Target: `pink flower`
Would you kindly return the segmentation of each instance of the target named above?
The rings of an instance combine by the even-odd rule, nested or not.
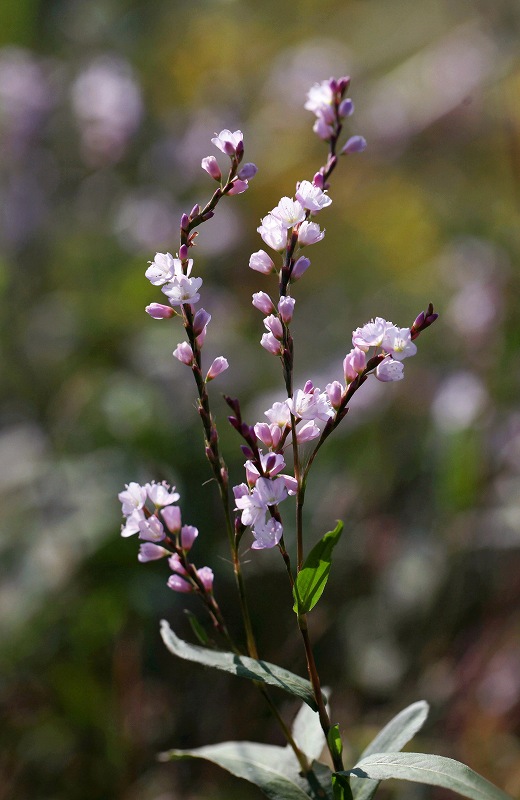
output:
[[[136,510],[127,516],[126,520],[126,524],[122,527],[121,532],[121,536],[126,538],[139,532],[139,525],[141,521],[145,519],[144,512],[140,510]]]
[[[325,393],[320,393],[319,388],[314,388],[310,380],[304,387],[304,389],[298,389],[292,398],[286,401],[289,408],[293,415],[301,419],[310,420],[315,420],[319,419],[325,421],[335,414],[331,408],[328,397]]]
[[[146,489],[148,497],[154,505],[160,507],[169,505],[179,500],[180,495],[175,491],[175,487],[170,487],[170,485],[165,482],[159,483],[153,481],[150,483],[146,483],[144,488]]]
[[[285,324],[289,324],[292,320],[295,304],[295,299],[289,296],[281,296],[278,305],[278,309],[280,316],[282,320]]]
[[[184,303],[195,304],[201,298],[198,292],[203,282],[202,278],[192,278],[182,275],[165,284],[162,288],[163,293],[168,297],[172,306],[186,304]]]
[[[166,536],[163,525],[155,515],[153,515],[147,519],[144,519],[139,522],[139,538],[147,541],[154,542],[162,541]]]
[[[191,347],[188,342],[181,342],[173,352],[174,357],[178,359],[182,363],[189,366],[193,365],[193,352]]]
[[[271,314],[275,309],[273,302],[267,293],[263,292],[257,292],[252,295],[252,302],[253,306],[265,314]]]
[[[320,428],[311,420],[300,427],[298,427],[297,432],[296,438],[298,443],[303,443],[314,439],[319,437],[321,433]]]
[[[198,536],[198,529],[193,526],[186,525],[182,526],[180,540],[181,547],[186,551],[190,550],[195,540]]]
[[[360,152],[364,151],[367,147],[367,143],[363,136],[356,135],[351,137],[350,137],[346,143],[341,150],[341,154],[348,154]]]
[[[264,250],[260,250],[250,256],[249,265],[250,268],[263,274],[269,274],[275,271],[275,267],[274,263],[268,254]]]
[[[154,319],[162,319],[169,318],[173,317],[176,313],[172,307],[157,303],[152,303],[145,307],[145,311]]]
[[[328,124],[324,117],[318,117],[313,125],[313,132],[317,134],[320,139],[327,141],[331,138],[334,132],[332,125]]]
[[[402,361],[404,358],[415,355],[417,351],[417,347],[411,339],[411,332],[409,328],[399,328],[392,325],[386,329],[382,342],[382,349],[386,352],[392,355],[395,360]]]
[[[305,221],[300,225],[298,232],[298,241],[301,247],[314,244],[323,239],[326,231],[322,231],[317,223]]]
[[[254,490],[251,494],[244,494],[237,497],[235,493],[236,510],[242,510],[241,519],[242,524],[246,526],[252,526],[265,519],[266,509],[266,505]]]
[[[319,188],[308,181],[304,179],[298,186],[296,193],[296,198],[304,208],[309,210],[312,212],[317,212],[328,206],[332,203],[332,199]]]
[[[276,546],[279,542],[283,533],[283,528],[280,522],[271,518],[266,522],[259,522],[253,529],[253,533],[255,540],[251,546],[254,549],[269,549]]]
[[[332,110],[332,106],[334,99],[334,93],[331,87],[329,79],[313,85],[307,94],[307,100],[305,103],[304,108],[311,111],[319,116],[328,116],[332,122],[333,117],[331,117]]]
[[[326,392],[330,401],[332,407],[337,410],[341,404],[343,392],[343,387],[338,381],[334,381],[326,386]]]
[[[218,356],[220,357],[215,358],[210,367],[206,376],[206,383],[212,380],[228,368],[229,366],[227,359],[222,356]]]
[[[227,195],[230,196],[238,195],[244,192],[248,189],[248,180],[240,180],[239,178],[235,178],[232,183],[231,188],[227,191]]]
[[[354,380],[357,376],[363,372],[366,367],[366,353],[361,349],[355,346],[345,358],[343,362],[343,368],[346,382],[348,383]]]
[[[148,562],[153,560],[157,560],[169,555],[169,551],[161,546],[149,542],[145,542],[140,545],[140,550],[138,556],[138,561],[142,563]]]
[[[353,345],[366,352],[371,347],[377,347],[381,346],[386,330],[393,324],[380,317],[377,317],[370,321],[363,326],[358,328],[353,332],[352,339]]]
[[[171,505],[162,509],[161,514],[164,521],[170,533],[177,534],[181,528],[181,511],[179,507]]]
[[[243,133],[239,130],[232,132],[227,129],[223,129],[219,134],[215,134],[211,141],[215,146],[228,156],[234,156],[239,148],[243,147]]]
[[[124,486],[126,489],[118,494],[118,498],[122,505],[122,512],[124,516],[129,516],[136,510],[143,508],[147,495],[146,487],[141,487],[137,482],[132,482]]]
[[[220,182],[222,176],[221,171],[217,162],[214,156],[209,156],[202,159],[201,165],[204,170],[214,179]]]
[[[280,342],[276,339],[272,333],[266,333],[262,335],[260,342],[261,346],[265,349],[270,353],[274,355],[280,355],[281,351],[281,346]]]
[[[299,201],[288,197],[282,197],[277,206],[270,212],[272,216],[276,218],[284,229],[292,228],[293,227],[304,220],[306,215],[305,209]]]
[[[271,423],[281,428],[285,428],[287,424],[290,424],[290,411],[286,401],[282,402],[275,402],[272,407],[265,412],[265,415]]]
[[[387,356],[378,365],[376,369],[376,378],[383,382],[397,381],[404,378],[404,365],[399,361],[395,361],[391,356]]]
[[[204,567],[197,570],[198,576],[207,592],[211,592],[213,587],[214,575],[212,570],[208,567]]]
[[[268,214],[261,220],[261,224],[257,229],[257,231],[263,240],[268,246],[277,251],[281,251],[285,249],[287,242],[287,230],[283,226],[280,220],[272,214]]]
[[[178,575],[174,574],[169,577],[167,584],[168,587],[173,590],[182,593],[190,593],[194,590],[191,584]]]
[[[278,340],[282,340],[283,336],[283,326],[279,318],[275,315],[271,314],[264,319],[264,325],[268,331],[272,333],[274,337]]]
[[[284,480],[281,478],[267,479],[269,478],[259,478],[256,483],[254,491],[259,499],[263,506],[273,506],[283,501],[287,496],[287,491]]]
[[[152,285],[160,286],[172,279],[175,275],[182,274],[182,268],[179,260],[174,258],[169,252],[167,253],[156,253],[154,260],[150,265],[145,272],[145,276],[149,279]]]

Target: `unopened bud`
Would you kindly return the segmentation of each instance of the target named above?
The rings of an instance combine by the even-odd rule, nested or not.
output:
[[[202,168],[216,181],[220,181],[222,177],[221,171],[218,164],[217,159],[213,156],[209,156],[202,159],[201,164]]]
[[[190,213],[189,217],[192,219],[199,215],[201,209],[200,208],[199,204],[195,204]]]
[[[210,210],[203,215],[201,219],[204,222],[212,218],[213,217],[215,212],[211,210]]]
[[[182,244],[179,249],[179,251],[178,255],[179,259],[183,261],[187,259],[188,259],[189,252],[189,248],[186,244]]]
[[[238,178],[241,180],[249,180],[253,178],[256,174],[258,170],[257,166],[253,162],[248,162],[242,166],[238,174]]]
[[[202,332],[211,319],[211,314],[201,307],[195,314],[193,321],[193,331],[195,336],[199,336]]]
[[[340,78],[337,82],[338,86],[338,91],[343,95],[350,85],[351,79],[349,76],[345,76]]]
[[[341,103],[339,107],[338,112],[341,117],[348,117],[352,115],[354,111],[354,102],[349,98],[345,98]]]
[[[322,190],[324,189],[324,186],[325,182],[323,174],[321,172],[317,172],[314,176],[313,180],[313,184],[318,188]]]
[[[177,314],[172,307],[157,303],[152,303],[146,306],[145,310],[152,318],[157,319],[161,319],[170,318]]]
[[[349,138],[346,143],[341,150],[341,154],[348,154],[360,152],[364,151],[367,147],[367,143],[363,136],[356,135]]]
[[[180,224],[181,229],[185,231],[189,231],[189,226],[190,220],[187,214],[183,213],[181,217]]]

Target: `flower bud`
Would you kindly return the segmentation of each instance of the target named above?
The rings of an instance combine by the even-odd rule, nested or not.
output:
[[[184,551],[189,551],[198,535],[198,530],[195,526],[186,525],[182,526],[180,538],[180,544]]]
[[[311,264],[310,260],[306,256],[301,256],[295,263],[291,272],[291,281],[295,282],[300,279]]]
[[[283,337],[283,327],[281,322],[279,318],[275,315],[271,314],[264,319],[264,324],[268,331],[270,331],[276,339],[281,340]]]
[[[264,250],[259,250],[251,255],[249,261],[249,266],[250,268],[263,274],[269,274],[275,271],[275,267],[274,263],[268,254]]]
[[[217,161],[214,156],[209,156],[202,159],[201,163],[201,167],[216,181],[220,182],[222,175]]]
[[[256,174],[258,170],[257,166],[253,162],[248,162],[242,166],[238,174],[238,178],[241,180],[249,180],[253,178]]]
[[[367,143],[363,136],[356,135],[349,138],[346,143],[341,150],[341,154],[348,154],[360,152],[364,151],[367,147]]]
[[[348,383],[354,380],[366,367],[366,352],[355,346],[345,358],[343,362],[343,368],[346,382]]]
[[[193,352],[191,347],[188,342],[183,342],[178,344],[177,348],[173,352],[174,357],[178,359],[182,363],[189,366],[193,365]]]
[[[212,210],[211,210],[207,212],[201,217],[202,222],[203,222],[207,221],[213,217],[215,212]]]
[[[187,214],[183,213],[181,217],[180,224],[181,229],[185,231],[189,230],[189,226],[190,220]]]
[[[278,309],[280,316],[282,320],[285,324],[289,324],[292,320],[295,304],[295,299],[289,296],[282,296],[278,304]]]
[[[253,300],[252,301],[253,306],[263,313],[266,314],[270,314],[276,309],[271,299],[267,293],[263,292],[257,292],[252,295]]]
[[[326,392],[333,408],[337,410],[341,404],[343,392],[343,387],[338,381],[334,381],[326,386]]]
[[[162,517],[170,533],[177,534],[181,528],[181,511],[179,507],[174,505],[170,505],[163,508],[161,512]]]
[[[220,357],[215,358],[208,371],[206,378],[206,383],[212,380],[229,367],[227,359],[222,356],[218,356]]]
[[[169,555],[169,551],[159,545],[154,544],[151,542],[145,542],[140,545],[140,550],[138,556],[138,562],[145,563],[153,560],[157,560]]]
[[[200,214],[200,206],[199,204],[195,204],[190,213],[189,218],[192,219],[196,217]]]
[[[197,570],[197,574],[203,585],[206,592],[212,592],[214,577],[213,571],[208,567],[204,567]]]
[[[195,314],[193,321],[193,331],[196,337],[200,335],[204,329],[211,319],[211,314],[204,309],[200,307]]]
[[[240,194],[244,192],[248,189],[248,184],[247,180],[242,180],[238,178],[235,178],[232,183],[231,189],[227,192],[228,196],[232,196]]]
[[[354,102],[349,98],[345,98],[341,103],[339,107],[338,112],[341,117],[348,117],[352,115],[354,111]]]
[[[191,593],[193,589],[192,585],[187,581],[178,575],[173,574],[169,578],[167,584],[168,587],[173,590],[182,593]]]
[[[274,355],[280,355],[281,349],[280,342],[276,339],[272,333],[265,333],[261,338],[260,345],[269,352]]]
[[[314,176],[313,181],[313,183],[315,186],[323,191],[325,187],[325,181],[324,176],[321,172],[317,172]]]
[[[147,312],[152,318],[157,319],[161,319],[170,318],[176,315],[176,313],[172,307],[157,303],[152,303],[145,307],[146,314]]]
[[[178,256],[181,261],[187,260],[188,258],[189,253],[189,249],[187,245],[186,244],[182,244],[179,249]]]
[[[347,91],[351,81],[351,79],[348,75],[343,77],[339,78],[337,82],[338,87],[338,91],[343,95],[345,91]]]

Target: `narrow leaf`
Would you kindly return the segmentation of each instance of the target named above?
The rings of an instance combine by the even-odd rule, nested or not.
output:
[[[351,770],[344,773],[377,780],[394,778],[447,788],[471,800],[512,800],[508,795],[465,765],[452,759],[435,755],[412,753],[381,753],[371,755],[363,759]]]
[[[381,730],[363,752],[360,758],[363,759],[375,753],[380,753],[400,751],[422,727],[427,718],[429,711],[428,703],[424,701],[419,701],[412,704],[401,711],[385,726]],[[377,789],[379,782],[375,780],[360,779],[353,776],[351,780],[351,787],[355,800],[371,800]]]
[[[207,633],[195,615],[189,610],[185,609],[184,612],[188,618],[191,627],[194,634],[198,640],[202,645],[207,647],[211,645],[211,641]]]
[[[314,795],[302,788],[296,771],[294,779],[285,773],[287,753],[286,748],[249,742],[235,742],[231,741],[190,750],[172,750],[159,756],[161,761],[196,758],[205,759],[218,765],[237,777],[242,778],[256,785],[272,800],[308,800]]]
[[[352,800],[352,793],[348,778],[344,774],[334,773],[332,776],[332,783],[334,800]]]
[[[339,730],[339,724],[334,724],[329,730],[327,737],[328,744],[331,751],[334,755],[341,757],[343,751],[343,747]]]
[[[310,682],[283,668],[265,661],[257,660],[245,656],[241,656],[228,652],[212,650],[188,643],[178,638],[171,629],[167,621],[161,620],[161,635],[166,646],[173,654],[182,659],[197,663],[239,676],[271,685],[282,689],[290,694],[298,697],[308,704],[313,710],[317,709]]]
[[[332,552],[339,540],[343,529],[343,523],[339,520],[334,530],[327,533],[322,538],[309,553],[300,572],[297,576],[293,592],[294,596],[294,611],[300,615],[307,613],[314,607],[322,595],[330,573]]]

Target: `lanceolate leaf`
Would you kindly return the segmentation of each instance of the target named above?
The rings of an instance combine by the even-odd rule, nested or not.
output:
[[[412,753],[381,753],[371,755],[363,759],[351,770],[345,773],[376,780],[394,778],[412,781],[447,788],[471,800],[512,800],[508,795],[465,765],[452,759],[435,755]]]
[[[287,768],[290,757],[287,748],[248,742],[235,742],[231,741],[190,750],[174,750],[161,754],[160,759],[164,761],[174,759],[200,758],[213,762],[234,775],[255,784],[272,800],[308,800],[316,795],[301,787],[305,784],[294,768],[294,776],[290,774],[293,770]]]
[[[382,753],[400,751],[422,727],[428,716],[429,706],[425,701],[418,701],[405,708],[394,717],[376,736],[361,755],[361,760],[375,753]],[[352,776],[351,781],[352,792],[355,800],[371,800],[375,793],[379,784],[378,780],[370,780],[358,778]]]
[[[294,611],[301,615],[310,611],[317,603],[323,592],[329,576],[331,564],[332,552],[339,540],[343,529],[343,523],[339,520],[335,529],[325,534],[323,538],[318,542],[308,555],[301,570],[298,574],[294,587]]]
[[[271,685],[279,688],[301,699],[309,705],[313,710],[317,710],[310,682],[277,665],[243,656],[239,656],[229,652],[217,651],[190,644],[178,638],[171,629],[167,621],[161,620],[161,635],[166,646],[172,653],[182,659],[197,663],[239,676]]]
[[[298,746],[311,761],[319,758],[326,744],[325,736],[319,722],[319,718],[318,713],[313,711],[307,704],[303,703],[300,708],[293,723],[292,730],[292,734]]]

